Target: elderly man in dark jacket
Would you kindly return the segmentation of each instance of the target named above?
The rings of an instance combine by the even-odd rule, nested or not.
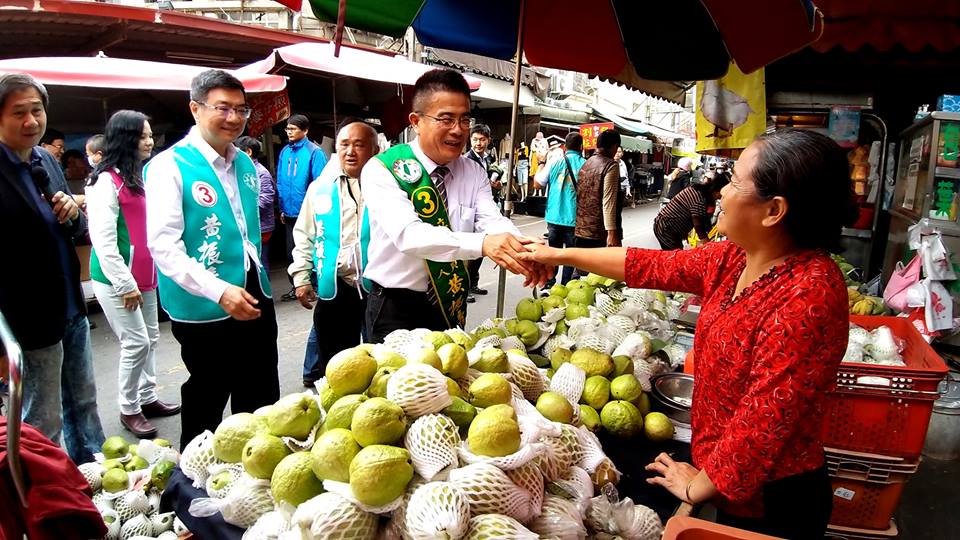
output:
[[[45,88],[30,76],[16,74],[0,76],[0,239],[6,256],[0,267],[0,308],[24,352],[23,380],[24,392],[24,420],[55,442],[64,441],[67,452],[76,463],[92,461],[94,452],[99,452],[105,437],[97,411],[96,392],[90,345],[90,336],[74,241],[86,232],[86,221],[71,194],[58,163],[49,153],[37,145],[45,130],[48,95]]]

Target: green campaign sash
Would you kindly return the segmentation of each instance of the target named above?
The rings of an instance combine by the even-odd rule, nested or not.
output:
[[[401,188],[409,197],[418,215],[423,222],[435,226],[450,227],[447,210],[424,166],[419,161],[409,145],[403,144],[395,146],[376,156],[392,174]],[[465,328],[466,301],[470,284],[465,261],[440,262],[425,260],[431,286],[439,301],[441,311],[447,323],[451,328],[455,326]]]

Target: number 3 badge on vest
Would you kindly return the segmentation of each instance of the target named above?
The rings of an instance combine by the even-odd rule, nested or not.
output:
[[[212,207],[216,205],[218,198],[217,194],[213,187],[208,183],[203,181],[196,181],[192,187],[192,196],[196,203],[204,207]]]
[[[416,182],[422,178],[422,169],[419,163],[413,159],[400,159],[395,161],[392,168],[395,176],[408,183]]]

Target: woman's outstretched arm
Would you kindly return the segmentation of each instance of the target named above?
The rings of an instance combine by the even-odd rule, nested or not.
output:
[[[522,260],[537,262],[550,266],[568,265],[620,281],[624,280],[627,249],[623,247],[593,248],[575,248],[559,249],[537,244],[532,244],[525,246],[531,251],[518,254]]]

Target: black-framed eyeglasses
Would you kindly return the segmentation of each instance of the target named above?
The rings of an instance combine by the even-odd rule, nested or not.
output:
[[[252,108],[244,105],[234,107],[222,104],[212,105],[202,102],[196,101],[194,102],[208,109],[214,110],[220,114],[224,119],[229,118],[231,111],[244,120],[249,119],[252,113]]]
[[[418,115],[432,119],[446,129],[452,129],[455,125],[459,124],[461,128],[466,129],[470,127],[472,121],[472,117],[468,115],[460,116],[459,118],[450,116],[437,117],[420,112],[417,112]]]

